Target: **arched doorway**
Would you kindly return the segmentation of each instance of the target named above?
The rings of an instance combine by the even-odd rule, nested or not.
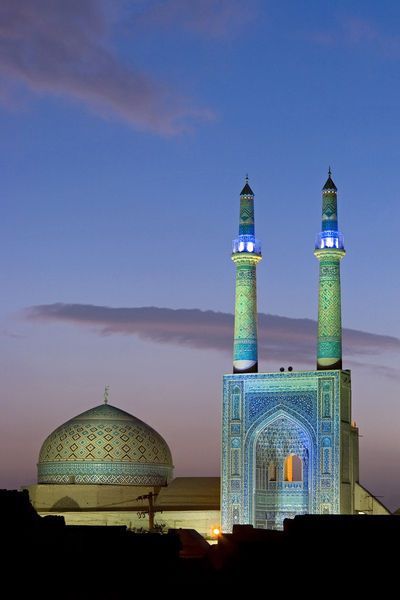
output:
[[[281,416],[265,426],[259,433],[255,441],[255,459],[254,526],[272,529],[282,529],[283,519],[308,512],[309,492],[309,472],[310,440],[304,428],[296,421],[286,416]]]

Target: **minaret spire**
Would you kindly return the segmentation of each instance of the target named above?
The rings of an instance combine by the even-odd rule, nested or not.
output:
[[[322,188],[322,227],[317,239],[314,253],[320,263],[319,288],[318,333],[317,356],[317,369],[342,369],[342,337],[341,314],[340,265],[340,261],[345,255],[343,237],[338,228],[337,205],[337,189],[332,179],[332,174],[329,166],[327,181]]]
[[[233,248],[232,259],[236,266],[236,287],[233,368],[233,373],[250,373],[258,371],[257,328],[256,272],[256,266],[261,259],[261,245],[255,238],[254,209],[254,194],[248,182],[247,174],[245,184],[240,194],[240,212],[239,235],[233,242]]]

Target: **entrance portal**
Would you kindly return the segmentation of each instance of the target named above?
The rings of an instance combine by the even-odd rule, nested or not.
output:
[[[256,441],[255,482],[255,516],[254,523],[256,527],[272,529],[282,529],[284,518],[291,518],[298,514],[308,513],[309,507],[309,467],[310,445],[309,437],[303,427],[297,422],[285,416],[281,416],[266,426],[259,434]]]

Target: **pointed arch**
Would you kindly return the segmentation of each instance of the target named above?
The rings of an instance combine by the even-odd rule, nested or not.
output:
[[[294,514],[299,514],[303,512],[313,512],[313,504],[314,474],[311,468],[316,450],[316,434],[312,425],[304,416],[291,409],[276,407],[267,414],[260,416],[247,431],[244,442],[244,461],[245,465],[243,483],[245,489],[253,490],[252,494],[245,495],[243,509],[245,517],[250,522],[261,524],[263,514],[269,527],[273,526],[263,507],[267,507],[266,500],[276,493],[276,498],[291,495],[294,502],[289,510]],[[284,460],[289,455],[298,456],[302,463],[291,477],[301,478],[290,482],[284,480]],[[273,462],[276,466],[276,480],[269,479],[269,466]],[[279,438],[279,443],[275,445],[276,438]],[[272,438],[269,436],[273,432]]]

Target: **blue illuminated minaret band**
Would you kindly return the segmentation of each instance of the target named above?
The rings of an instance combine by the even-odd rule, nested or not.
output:
[[[337,205],[337,189],[331,177],[331,171],[329,167],[328,178],[322,190],[322,228],[317,238],[314,253],[320,263],[319,286],[318,331],[317,354],[317,369],[342,369],[342,336],[341,313],[340,263],[345,254],[343,237],[338,228]]]
[[[240,195],[240,212],[239,235],[233,242],[233,249],[232,258],[236,267],[235,323],[234,328],[233,373],[254,373],[258,371],[257,328],[256,266],[261,259],[261,245],[255,238],[254,211],[254,194],[248,182],[248,176]]]

